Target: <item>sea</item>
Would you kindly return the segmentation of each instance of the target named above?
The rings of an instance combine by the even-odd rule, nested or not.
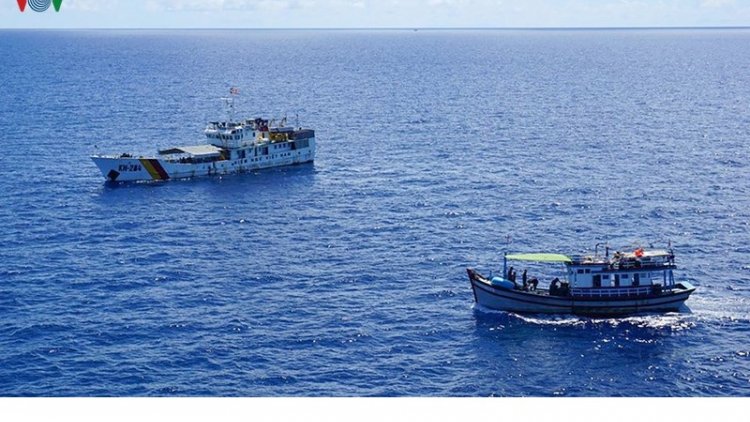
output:
[[[0,30],[0,396],[7,397],[640,397],[748,397],[750,387],[750,28],[678,29],[420,30]],[[606,244],[613,250],[673,248],[678,268],[674,276],[698,288],[679,312],[614,318],[526,315],[489,310],[475,304],[465,268],[498,274],[505,252],[601,253]],[[234,87],[237,116],[279,118],[316,131],[315,163],[225,176],[153,183],[109,184],[90,159],[90,154],[152,154],[165,147],[203,144],[205,123],[226,118],[221,99]]]

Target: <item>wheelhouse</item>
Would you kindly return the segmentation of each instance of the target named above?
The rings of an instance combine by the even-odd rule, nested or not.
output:
[[[673,271],[676,267],[673,253],[665,251],[645,251],[639,249],[633,252],[616,252],[612,259],[600,259],[593,257],[571,257],[571,261],[566,266],[566,277],[571,286],[573,295],[598,294],[609,293],[617,295],[647,294],[654,289],[671,288],[675,285]]]

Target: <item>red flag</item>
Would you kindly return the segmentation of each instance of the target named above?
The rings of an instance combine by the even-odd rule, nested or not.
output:
[[[234,87],[230,89],[230,93],[234,95],[238,95],[238,89],[235,87]]]
[[[17,0],[18,5],[21,12],[23,12],[25,9],[27,2],[27,0]]]

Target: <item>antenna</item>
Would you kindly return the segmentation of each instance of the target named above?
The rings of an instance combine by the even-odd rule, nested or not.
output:
[[[229,110],[229,115],[230,119],[228,123],[233,123],[234,121],[234,99],[233,97],[238,95],[239,91],[237,87],[233,87],[228,91],[231,95],[231,97],[224,97],[223,99]]]
[[[230,97],[222,97],[221,100],[223,101],[225,109],[227,113],[227,118],[229,119],[226,123],[228,127],[228,124],[234,122],[234,99]]]
[[[234,121],[234,99],[230,97],[230,98],[227,99],[227,103],[229,111],[229,123],[235,122]]]

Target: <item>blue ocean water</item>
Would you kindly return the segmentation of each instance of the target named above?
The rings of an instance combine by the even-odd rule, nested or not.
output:
[[[160,31],[154,30],[0,31],[0,396],[748,396],[750,387],[750,249],[748,242],[750,202],[750,30],[740,29],[662,30]],[[680,269],[676,276],[699,287],[681,313],[612,319],[515,315],[475,308],[464,267],[498,272],[502,251],[581,253],[603,242],[623,249],[635,244],[674,247]],[[220,98],[233,86],[239,87],[238,109],[248,116],[299,116],[300,124],[317,129],[318,152],[314,164],[225,177],[124,186],[107,184],[88,156],[94,153],[154,153],[158,148],[202,142],[204,122],[222,117]]]

